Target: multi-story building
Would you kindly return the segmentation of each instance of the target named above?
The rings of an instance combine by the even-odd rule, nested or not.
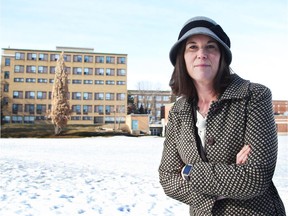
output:
[[[86,48],[60,47],[56,47],[56,50],[37,50],[2,48],[1,73],[1,90],[2,114],[4,117],[4,122],[13,123],[33,123],[38,120],[46,119],[47,113],[51,107],[51,97],[57,61],[62,51],[64,52],[65,68],[68,75],[69,102],[72,113],[68,124],[95,124],[99,125],[125,121],[127,110],[127,54],[99,53],[94,52],[94,49]]]
[[[165,104],[169,104],[176,101],[176,97],[172,95],[172,91],[151,90],[128,90],[128,97],[132,100],[129,105],[128,103],[128,108],[129,110],[129,106],[135,105],[136,112],[132,109],[133,110],[129,112],[136,113],[134,114],[139,113],[140,109],[144,109],[143,110],[145,114],[150,114],[150,120],[149,118],[150,123],[155,123],[160,122],[163,117],[161,117],[161,110]]]

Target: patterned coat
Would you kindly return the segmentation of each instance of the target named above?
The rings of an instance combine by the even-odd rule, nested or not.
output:
[[[273,112],[271,92],[267,87],[247,81],[234,74],[231,83],[217,101],[212,103],[207,116],[205,145],[206,143],[206,156],[209,162],[203,162],[197,149],[195,133],[195,122],[192,102],[184,98],[180,98],[174,105],[170,111],[162,158],[159,168],[160,183],[167,195],[186,204],[190,205],[190,215],[243,215],[247,216],[258,215],[285,215],[284,206],[272,181],[277,158],[277,134]],[[251,151],[246,164],[236,165],[236,156],[245,144],[250,144]],[[183,180],[180,173],[185,164],[193,164],[193,169],[191,173],[189,182]],[[224,196],[225,199],[217,200],[218,196]]]

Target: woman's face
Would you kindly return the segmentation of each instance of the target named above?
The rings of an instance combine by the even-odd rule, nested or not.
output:
[[[215,77],[218,71],[220,60],[221,55],[219,46],[216,40],[208,36],[204,35],[194,35],[187,39],[184,54],[184,58],[189,76],[198,83],[208,84],[208,83],[212,84]]]

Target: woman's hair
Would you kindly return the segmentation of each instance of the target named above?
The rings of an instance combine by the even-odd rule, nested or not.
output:
[[[187,70],[186,65],[184,58],[184,54],[186,41],[183,41],[178,51],[176,59],[176,63],[169,83],[173,94],[177,96],[183,96],[191,99],[197,97],[196,89],[192,79],[189,75]],[[230,68],[226,61],[225,56],[224,48],[218,43],[220,50],[221,55],[219,67],[217,74],[214,80],[214,88],[217,94],[222,94],[230,82],[231,74],[232,73]]]

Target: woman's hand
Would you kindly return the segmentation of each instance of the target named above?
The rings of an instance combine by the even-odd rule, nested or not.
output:
[[[247,161],[249,153],[250,153],[251,149],[252,148],[248,145],[245,145],[237,155],[236,162],[236,164],[241,165],[239,164],[243,164]]]

